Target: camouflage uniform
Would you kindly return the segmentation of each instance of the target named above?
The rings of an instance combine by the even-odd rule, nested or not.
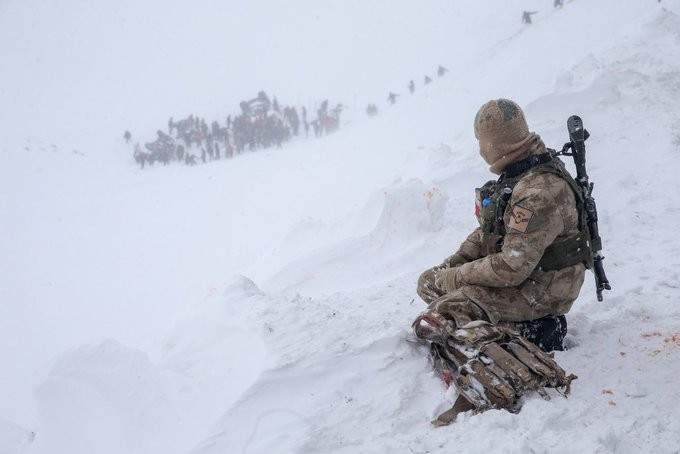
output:
[[[558,158],[546,159],[555,167],[564,171],[564,177],[557,172],[545,172],[541,166],[533,166],[519,174],[502,216],[505,229],[502,245],[496,251],[483,244],[484,235],[482,227],[475,229],[461,245],[457,252],[448,258],[440,265],[424,272],[419,278],[418,293],[429,305],[428,309],[455,321],[459,327],[468,321],[480,319],[494,323],[532,320],[549,315],[562,315],[569,311],[582,286],[586,267],[581,263],[549,271],[542,270],[539,265],[547,247],[578,235],[581,227],[573,186],[568,181],[569,177]],[[501,100],[491,101],[481,108],[475,120],[475,132],[480,144],[480,153],[490,165],[493,172],[500,173],[518,163],[524,162],[538,156],[550,156],[539,136],[529,132],[521,109],[513,101]],[[507,172],[501,175],[495,187],[501,187]],[[484,210],[477,199],[477,212]]]

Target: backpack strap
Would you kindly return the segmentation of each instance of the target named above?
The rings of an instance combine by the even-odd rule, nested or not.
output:
[[[541,271],[554,271],[573,266],[579,263],[583,263],[587,269],[591,268],[593,263],[592,250],[583,195],[579,186],[566,169],[563,163],[554,155],[554,151],[550,150],[550,160],[531,169],[534,172],[542,172],[551,173],[560,177],[568,183],[575,197],[578,219],[578,233],[559,242],[554,243],[547,247],[537,266]]]
[[[536,268],[545,271],[555,271],[583,263],[588,269],[592,267],[593,259],[583,195],[579,186],[565,167],[563,162],[559,159],[553,150],[548,149],[547,153],[533,155],[509,165],[499,179],[498,184],[512,189],[520,180],[530,173],[550,173],[560,177],[569,185],[575,197],[576,207],[578,214],[578,233],[561,241],[549,245],[546,249]],[[498,208],[503,210],[495,219],[502,224],[495,227],[494,233],[504,236],[503,214],[506,206],[499,199]]]

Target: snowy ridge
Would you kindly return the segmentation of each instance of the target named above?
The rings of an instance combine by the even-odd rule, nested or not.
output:
[[[59,80],[73,73],[51,53],[93,32],[89,19],[108,31],[127,17],[124,29],[140,40],[149,31],[135,27],[154,7],[125,1],[109,16],[78,2],[83,14],[69,18],[76,36],[58,35],[52,44],[36,48],[39,34],[22,42],[21,22],[33,18],[35,31],[48,22],[32,2],[8,2],[0,7],[0,36],[23,44],[14,49],[0,39],[1,52],[21,57],[0,79],[0,119],[12,132],[0,147],[0,266],[0,359],[0,454],[83,453],[301,453],[464,452],[468,453],[680,452],[680,392],[676,384],[680,366],[680,243],[676,238],[680,201],[674,182],[680,158],[680,2],[569,1],[554,11],[544,1],[506,2],[378,2],[369,7],[356,0],[337,7],[301,0],[274,7],[277,17],[290,17],[291,28],[341,33],[319,43],[286,41],[297,34],[266,14],[266,2],[205,2],[213,25],[239,7],[243,18],[256,18],[283,39],[267,55],[264,37],[249,43],[263,53],[262,73],[250,86],[220,64],[202,90],[214,90],[220,77],[231,80],[238,93],[261,88],[291,45],[301,47],[290,61],[301,68],[314,56],[322,61],[319,82],[281,72],[280,97],[326,96],[353,99],[341,131],[317,141],[298,139],[282,150],[259,152],[199,167],[135,168],[126,145],[102,138],[103,124],[84,115],[89,86],[58,110],[50,110],[65,94]],[[428,423],[456,397],[430,372],[424,347],[414,342],[408,325],[424,307],[414,292],[418,273],[449,255],[477,222],[472,214],[473,189],[491,177],[477,154],[471,124],[475,111],[485,100],[504,95],[524,105],[530,126],[553,148],[566,142],[566,117],[578,113],[592,136],[587,142],[589,175],[595,184],[607,275],[615,288],[598,304],[590,274],[569,316],[569,350],[555,355],[561,366],[578,376],[569,399],[529,397],[519,415],[495,410],[475,416],[465,414],[451,427],[436,430]],[[117,137],[131,121],[153,132],[168,111],[195,109],[196,93],[164,94],[192,77],[183,66],[165,74],[146,74],[130,97],[117,84],[100,102],[111,107],[107,121]],[[369,120],[362,115],[363,104],[381,98],[379,81],[404,86],[397,104]],[[45,64],[30,59],[49,55],[55,83],[35,92],[4,89],[44,80],[32,70]],[[452,71],[425,88],[410,71],[425,58]],[[173,3],[159,15],[158,37],[178,23],[181,4]],[[43,128],[33,134],[23,113],[42,101],[47,108],[34,121]],[[206,36],[233,36],[248,27],[230,17],[232,28],[203,30]],[[520,9],[541,10],[530,27],[519,25]],[[77,48],[70,61],[84,62],[96,40]],[[208,112],[225,113],[211,101],[196,102]],[[335,57],[347,69],[328,76]],[[405,94],[409,77],[419,85],[414,96]],[[140,97],[139,104],[114,103],[117,98]],[[112,61],[124,61],[124,48],[115,47]],[[128,51],[139,63],[146,45]],[[400,31],[406,25],[418,39],[412,43]],[[92,74],[92,88],[104,80],[98,70]],[[361,47],[378,27],[380,39]],[[141,89],[153,82],[160,84],[150,95]],[[380,65],[374,57],[392,43]],[[365,63],[366,81],[353,70]],[[355,34],[346,23],[360,17]],[[323,54],[324,43],[336,50],[336,55]],[[89,126],[88,132],[77,136],[75,126]],[[178,56],[187,50],[173,37]],[[53,116],[75,120],[48,124]],[[306,13],[318,16],[318,22],[305,22]],[[199,20],[182,25],[201,30]],[[127,67],[119,77],[131,80]]]

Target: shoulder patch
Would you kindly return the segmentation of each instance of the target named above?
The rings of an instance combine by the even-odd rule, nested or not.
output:
[[[510,219],[508,225],[508,227],[523,233],[527,230],[530,221],[534,214],[532,210],[527,209],[517,205],[516,205],[511,208]]]

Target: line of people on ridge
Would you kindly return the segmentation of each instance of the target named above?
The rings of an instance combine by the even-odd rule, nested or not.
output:
[[[366,109],[367,116],[373,116],[377,115],[378,111],[377,104],[369,103]],[[390,91],[388,95],[387,100],[391,106],[395,104],[400,94],[396,93]],[[438,78],[443,76],[450,71],[443,66],[439,65],[436,72]],[[416,87],[415,82],[412,80],[410,80],[407,86],[410,94],[414,94]],[[428,85],[432,82],[432,78],[428,75],[424,75],[424,85]]]
[[[523,11],[522,16],[522,23],[531,24],[532,22],[531,16],[538,13],[538,11]],[[377,105],[373,103],[368,103],[366,110],[366,114],[371,117],[378,114],[378,109]],[[390,105],[394,105],[401,94],[389,91],[387,99]],[[437,69],[437,77],[441,77],[447,73],[449,70],[441,65]],[[407,86],[410,94],[414,94],[416,86],[414,81],[410,80]],[[564,0],[553,0],[553,4],[554,8],[560,8],[564,6]],[[432,78],[425,74],[424,79],[424,85],[428,85],[432,82]]]

